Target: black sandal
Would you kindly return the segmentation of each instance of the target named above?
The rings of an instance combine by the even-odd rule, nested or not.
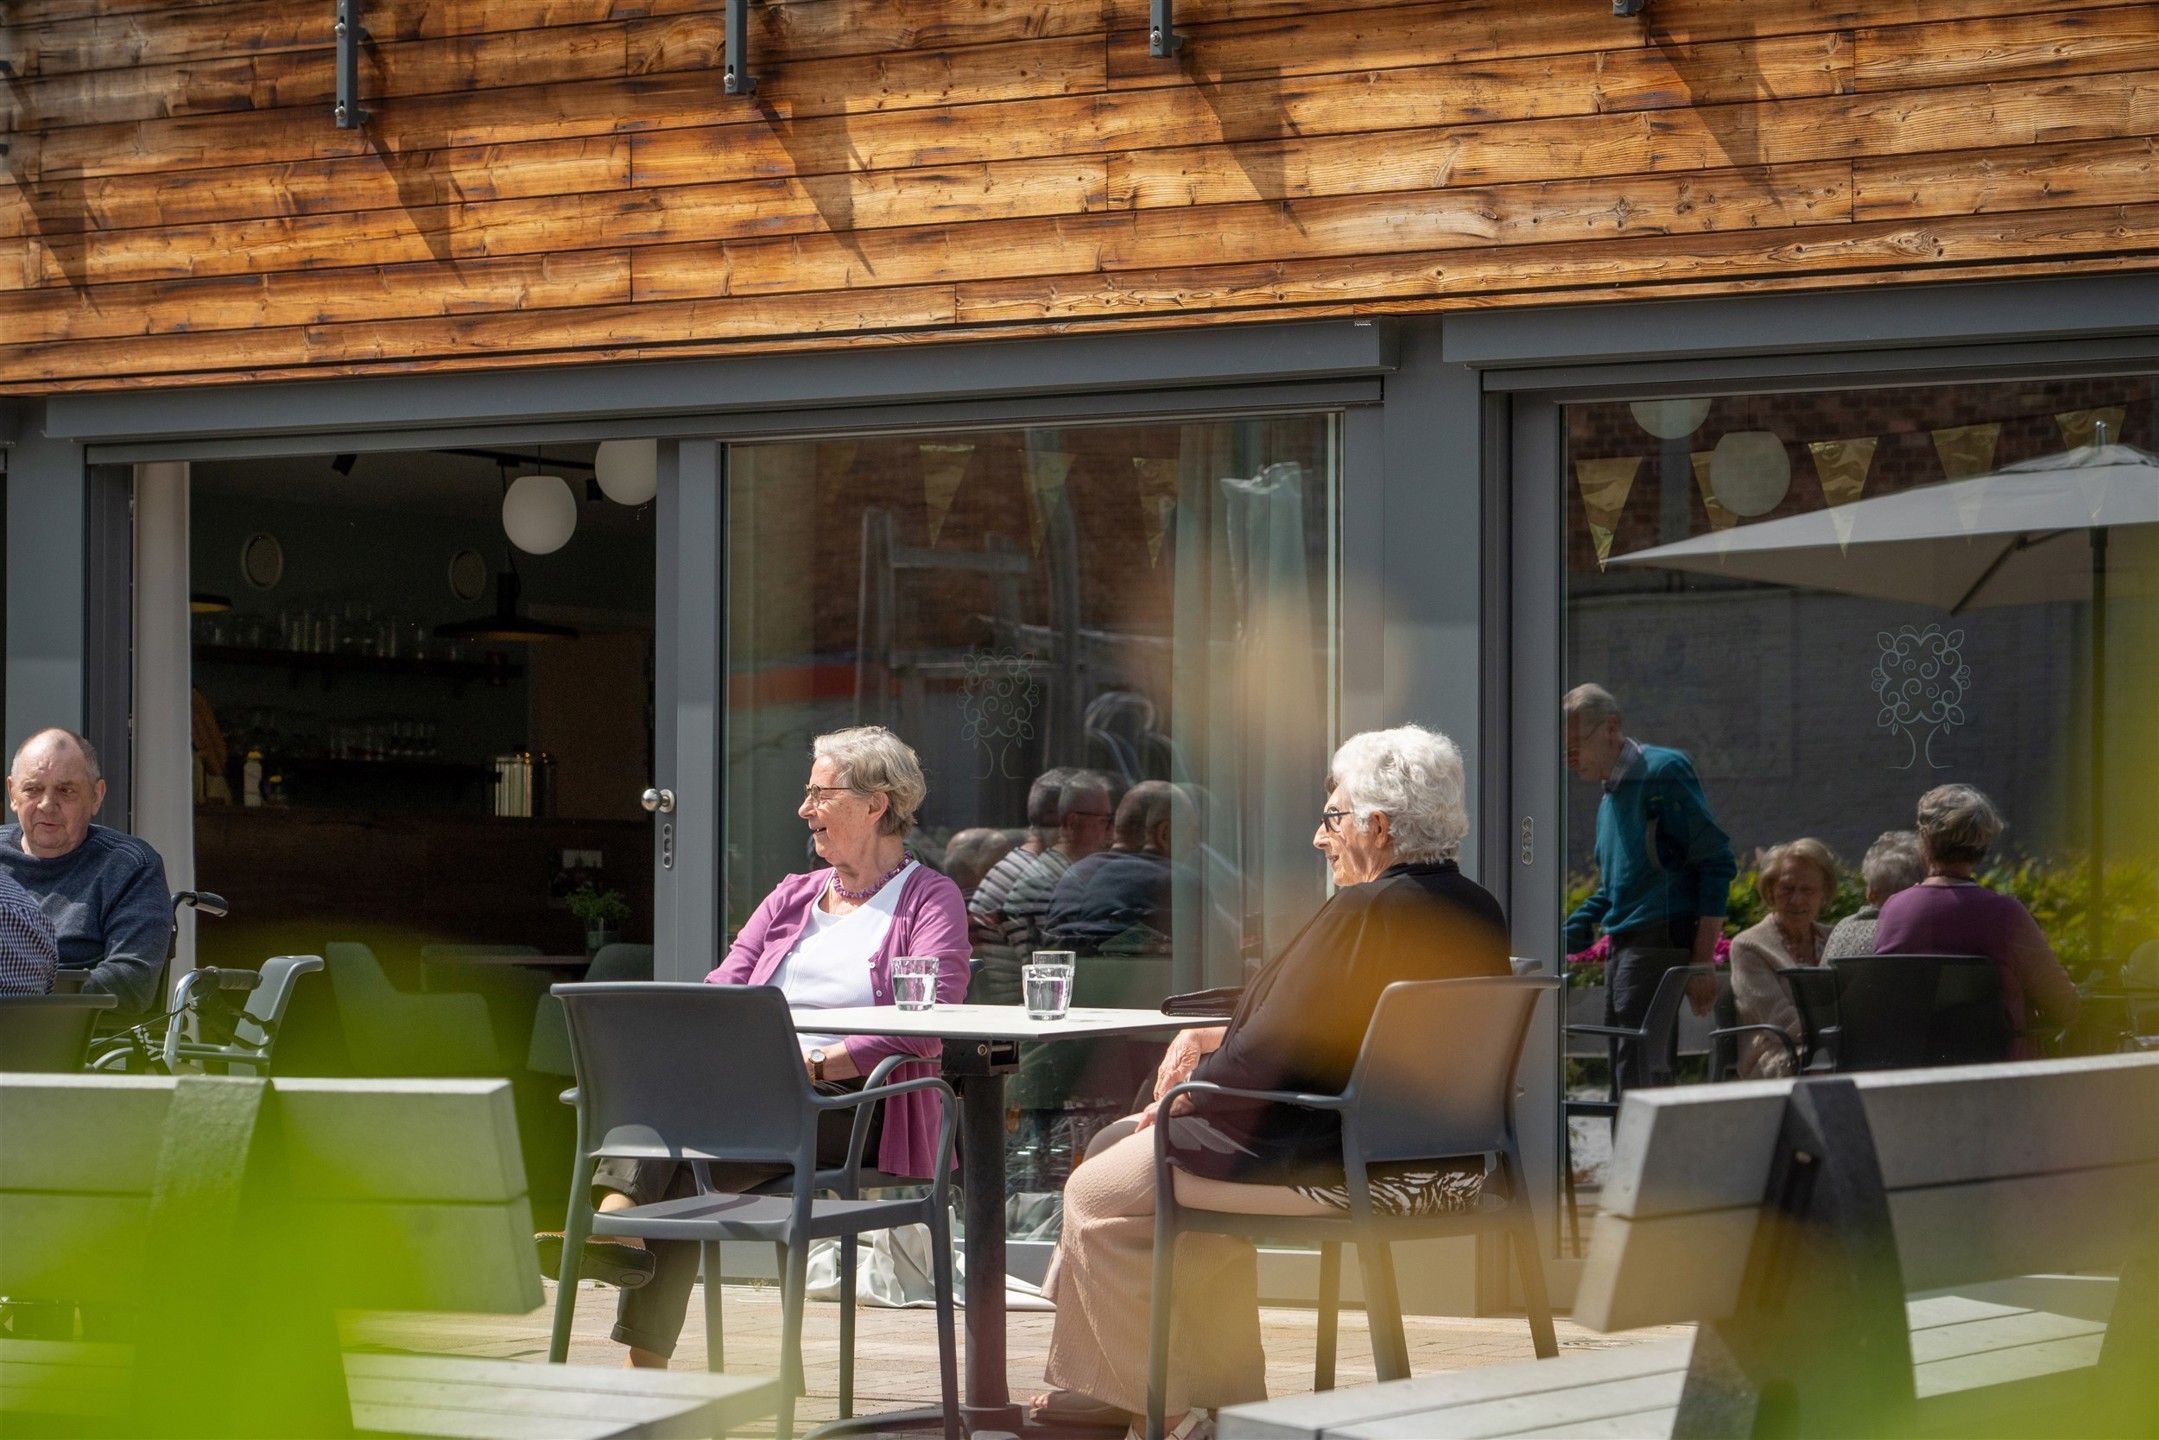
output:
[[[1034,1422],[1047,1426],[1123,1431],[1133,1422],[1130,1413],[1077,1391],[1052,1390],[1030,1409]]]
[[[627,1289],[639,1288],[649,1282],[656,1270],[655,1257],[645,1248],[599,1238],[588,1238],[580,1261],[579,1272],[581,1277]],[[564,1235],[560,1232],[543,1232],[535,1236],[542,1273],[552,1280],[560,1276]]]

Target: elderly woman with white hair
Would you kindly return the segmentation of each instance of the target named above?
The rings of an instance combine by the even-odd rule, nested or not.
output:
[[[1456,857],[1467,830],[1464,766],[1449,738],[1417,726],[1358,734],[1335,752],[1314,844],[1327,858],[1337,892],[1245,989],[1227,1026],[1185,1033],[1162,1064],[1155,1094],[1191,1077],[1241,1089],[1339,1093],[1347,1084],[1381,992],[1392,982],[1509,974],[1506,922],[1497,899],[1460,872]],[[1061,1240],[1046,1286],[1058,1306],[1045,1376],[1058,1390],[1036,1401],[1044,1420],[1128,1421],[1145,1410],[1155,1188],[1153,1123],[1167,1126],[1180,1196],[1222,1208],[1248,1208],[1259,1194],[1273,1212],[1322,1214],[1346,1207],[1338,1120],[1327,1112],[1202,1096],[1165,1117],[1152,1105],[1108,1145],[1097,1144],[1066,1186]],[[1265,1398],[1255,1252],[1234,1236],[1191,1234],[1181,1240],[1166,1407],[1181,1437],[1204,1429],[1210,1408]],[[1385,1178],[1396,1187],[1427,1186],[1433,1195],[1401,1198],[1412,1205],[1462,1204],[1476,1187],[1455,1170]]]
[[[891,970],[897,956],[935,956],[938,962],[937,998],[945,1004],[961,1001],[967,987],[970,951],[964,902],[954,881],[911,860],[904,842],[928,790],[915,752],[888,729],[863,725],[817,737],[800,815],[823,867],[783,878],[752,914],[706,983],[777,986],[797,1010],[895,1004]],[[690,1242],[654,1242],[646,1255],[634,1241],[594,1240],[582,1258],[581,1273],[622,1286],[613,1338],[628,1347],[633,1366],[664,1369],[679,1336],[698,1266],[699,1246]],[[828,1094],[859,1088],[881,1059],[897,1054],[935,1060],[939,1042],[926,1037],[799,1034],[807,1079]],[[938,1112],[934,1096],[922,1093],[893,1097],[874,1110],[866,1150],[887,1173],[925,1179],[934,1173]],[[607,1160],[594,1173],[598,1209],[603,1211],[696,1193],[689,1166],[667,1161]],[[818,1142],[820,1165],[843,1164],[854,1111],[826,1111]],[[712,1167],[716,1190],[745,1190],[785,1172],[783,1167]],[[559,1252],[560,1236],[541,1237],[545,1272],[559,1274]],[[902,1066],[892,1078],[934,1073],[929,1067]]]

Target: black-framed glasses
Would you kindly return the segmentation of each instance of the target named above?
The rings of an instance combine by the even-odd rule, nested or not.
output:
[[[1342,819],[1353,814],[1351,809],[1330,809],[1322,810],[1321,821],[1322,828],[1331,834],[1339,833],[1339,826]]]

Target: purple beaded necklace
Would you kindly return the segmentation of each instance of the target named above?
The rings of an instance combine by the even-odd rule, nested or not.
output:
[[[904,854],[899,863],[860,892],[851,890],[840,881],[839,873],[835,867],[830,882],[831,890],[842,899],[855,903],[866,901],[877,893],[910,864],[910,857]]]

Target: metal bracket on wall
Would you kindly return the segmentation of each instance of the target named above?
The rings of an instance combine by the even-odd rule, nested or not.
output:
[[[748,0],[727,0],[725,18],[724,91],[730,95],[748,95],[755,91],[758,81],[748,68],[747,17]]]
[[[1183,45],[1185,38],[1174,30],[1173,0],[1150,0],[1150,54],[1156,58],[1173,58]]]
[[[12,78],[15,73],[12,62],[4,58],[0,58],[0,78]],[[10,153],[10,143],[4,139],[0,139],[0,156],[4,156]]]
[[[335,25],[335,95],[334,118],[338,128],[359,129],[369,117],[369,112],[359,104],[359,49],[367,34],[360,24],[361,0],[336,0]]]

